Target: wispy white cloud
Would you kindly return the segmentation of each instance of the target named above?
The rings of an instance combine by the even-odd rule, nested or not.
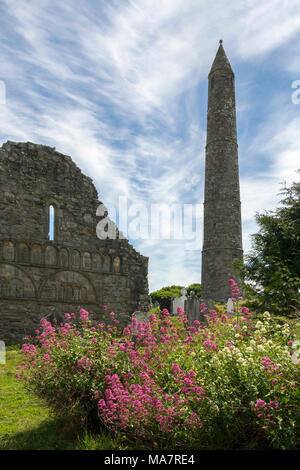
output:
[[[299,33],[300,25],[300,9],[297,0],[288,1],[272,0],[264,0],[263,2],[259,0],[247,0],[243,2],[239,2],[241,7],[241,16],[237,23],[236,36],[238,46],[237,49],[238,53],[246,58],[251,57],[255,59],[285,44]]]
[[[249,235],[256,232],[258,228],[254,220],[255,213],[262,213],[266,211],[273,211],[279,206],[282,199],[281,191],[284,185],[290,186],[294,182],[300,180],[296,170],[300,169],[300,153],[299,138],[300,116],[293,117],[287,108],[283,113],[284,106],[283,105],[276,110],[262,126],[260,131],[250,149],[249,158],[255,158],[255,152],[258,148],[261,154],[268,155],[268,163],[248,176],[242,176],[241,181],[242,217],[244,225],[243,230],[244,250],[248,251],[251,246],[251,240]]]
[[[293,181],[298,160],[297,130],[300,126],[295,106],[283,104],[282,87],[290,87],[291,74],[296,73],[298,61],[297,41],[300,33],[300,6],[298,0],[242,0],[238,2],[195,0],[115,0],[110,2],[78,0],[75,5],[71,0],[4,0],[1,7],[0,78],[7,84],[7,105],[0,108],[0,136],[2,140],[28,140],[54,146],[61,152],[69,154],[85,173],[93,177],[101,199],[109,206],[117,206],[119,194],[127,196],[130,202],[155,203],[201,203],[203,198],[207,76],[221,36],[238,79],[238,118],[241,125],[242,144],[240,148],[242,205],[244,224],[244,247],[249,247],[249,233],[255,229],[254,215],[256,211],[274,208],[278,201],[279,180]],[[185,241],[161,242],[132,240],[139,251],[150,257],[150,289],[166,284],[199,281],[201,252],[185,250]],[[271,64],[270,74],[275,73],[271,63],[274,58],[281,66],[281,80],[276,76],[271,104],[260,117],[261,123],[257,126],[256,117],[250,117],[253,101],[258,99],[256,85],[271,91],[260,72],[264,60]]]

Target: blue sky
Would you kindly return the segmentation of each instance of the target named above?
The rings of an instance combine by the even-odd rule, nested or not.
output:
[[[295,172],[300,166],[300,105],[292,103],[292,83],[300,78],[300,5],[299,0],[177,0],[75,0],[2,0],[0,4],[0,79],[6,88],[6,102],[0,104],[0,141],[28,141],[49,145],[70,156],[86,174],[92,177],[101,199],[110,209],[117,207],[119,195],[128,197],[128,204],[203,204],[207,87],[207,77],[221,38],[235,74],[244,250],[250,250],[250,234],[256,232],[255,213],[276,208],[279,200],[280,182],[285,181],[289,184],[299,178]],[[165,285],[200,282],[201,264],[201,246],[188,250],[185,240],[153,240],[129,239],[137,251],[149,257],[149,282],[151,291]],[[201,212],[197,219],[201,228],[202,218]]]

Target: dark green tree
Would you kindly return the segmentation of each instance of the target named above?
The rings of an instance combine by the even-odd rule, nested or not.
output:
[[[191,291],[194,291],[196,296],[201,297],[201,284],[199,283],[194,283],[190,285],[186,288],[188,294],[190,294]]]
[[[171,305],[171,301],[172,297],[181,297],[181,290],[184,286],[172,285],[173,286],[164,287],[157,291],[151,293],[150,295],[153,303],[158,302],[161,309],[166,308],[170,311]],[[186,288],[188,295],[193,290],[197,296],[201,297],[201,284],[194,283]]]
[[[181,295],[181,289],[184,287],[182,286],[173,285],[171,286],[164,287],[157,291],[151,293],[150,296],[152,300],[153,304],[154,303],[158,302],[160,306],[161,309],[166,308],[170,311],[171,303],[172,296],[176,297],[180,297]]]
[[[252,236],[252,248],[249,254],[244,257],[244,265],[239,265],[244,283],[245,294],[252,303],[251,307],[260,310],[268,310],[273,313],[286,315],[293,312],[299,303],[300,281],[300,183],[293,183],[289,188],[284,186],[281,192],[284,196],[279,207],[274,211],[269,211],[263,214],[257,214],[256,219],[260,231]]]

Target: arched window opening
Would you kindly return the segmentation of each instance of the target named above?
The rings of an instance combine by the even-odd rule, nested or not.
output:
[[[214,87],[214,77],[212,77],[211,82],[211,89],[215,88]]]
[[[49,231],[48,236],[50,241],[54,241],[54,234],[55,236],[54,230],[55,212],[54,208],[51,204],[49,207]]]

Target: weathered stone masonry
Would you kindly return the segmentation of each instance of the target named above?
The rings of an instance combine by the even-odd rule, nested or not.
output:
[[[202,257],[202,299],[209,304],[214,301],[226,301],[231,295],[228,279],[233,278],[238,281],[238,276],[232,265],[233,259],[242,259],[243,254],[242,245],[241,205],[240,198],[238,156],[234,78],[234,74],[222,45],[222,40],[208,77],[207,141],[206,146],[204,218],[204,235]]]
[[[8,142],[0,148],[0,339],[8,344],[20,341],[27,334],[33,333],[41,317],[51,317],[62,318],[65,313],[76,312],[82,307],[93,313],[99,318],[112,311],[118,314],[129,314],[138,309],[148,309],[148,259],[136,252],[126,239],[100,240],[96,234],[96,226],[100,219],[95,215],[99,204],[97,192],[90,178],[84,175],[69,157],[58,152],[53,148],[37,144]],[[49,240],[49,206],[54,206],[54,241]]]

